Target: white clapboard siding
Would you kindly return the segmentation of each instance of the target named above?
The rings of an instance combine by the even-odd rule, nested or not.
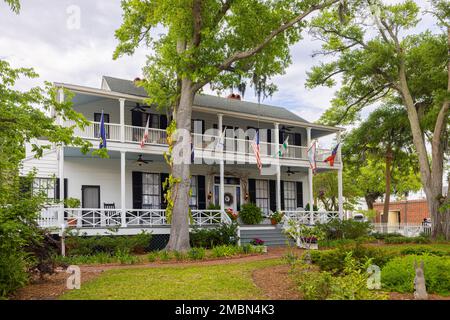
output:
[[[27,158],[23,160],[22,164],[23,164],[21,171],[21,175],[25,175],[32,171],[35,168],[37,171],[36,176],[41,177],[49,177],[55,175],[57,175],[58,171],[58,162],[56,148],[51,150],[46,150],[41,158],[38,159],[34,158],[32,154],[27,151]]]

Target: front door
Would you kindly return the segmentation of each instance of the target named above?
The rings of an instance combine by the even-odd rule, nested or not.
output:
[[[100,186],[88,186],[82,185],[82,207],[89,209],[96,209],[100,208]],[[97,227],[101,225],[101,215],[98,211],[94,210],[83,210],[83,225],[90,227]]]
[[[226,185],[224,188],[225,194],[224,192],[224,196],[225,208],[231,208],[235,211],[237,211],[237,196],[236,189],[237,187],[233,185]]]

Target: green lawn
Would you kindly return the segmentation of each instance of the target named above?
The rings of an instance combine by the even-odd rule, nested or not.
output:
[[[200,300],[217,299],[263,299],[262,293],[252,280],[252,272],[257,269],[282,264],[282,259],[271,259],[260,261],[241,263],[232,263],[212,266],[168,267],[120,269],[106,271],[97,279],[82,285],[81,290],[71,290],[59,298],[64,299],[103,299],[129,299],[138,300],[161,299],[196,299]]]

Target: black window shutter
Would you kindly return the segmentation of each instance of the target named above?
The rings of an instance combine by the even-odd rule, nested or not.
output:
[[[57,200],[61,200],[60,195],[60,180],[58,177],[55,182],[55,199]],[[68,195],[68,179],[66,178],[64,178],[64,199],[67,199]]]
[[[284,140],[285,140],[284,137],[284,133],[286,133],[282,130],[279,130],[279,144],[283,144]]]
[[[297,202],[297,207],[299,207],[303,208],[303,186],[302,182],[296,182],[296,186]]]
[[[198,176],[197,177],[197,181],[198,187],[197,185],[198,191],[197,189],[198,201],[198,209],[206,209],[206,189],[205,176],[201,175],[200,175]]]
[[[268,129],[270,130],[267,130],[267,141],[268,143],[272,142],[272,129]]]
[[[205,134],[206,128],[205,124],[205,120],[201,120],[202,124],[202,134]]]
[[[132,113],[132,126],[136,126],[140,127],[144,126],[142,125],[143,119],[142,112],[135,111],[131,111]]]
[[[133,171],[132,174],[132,187],[133,207],[135,209],[142,209],[142,172],[137,172]]]
[[[285,210],[284,197],[284,181],[280,181],[281,183],[281,187],[280,185],[281,189],[280,191],[281,195],[281,210]]]
[[[269,180],[269,192],[270,210],[273,212],[277,211],[276,210],[276,181],[274,180]]]
[[[294,145],[299,146],[301,146],[301,134],[299,133],[295,133],[294,136]]]
[[[168,120],[166,115],[160,115],[160,129],[164,129],[165,130],[167,128],[168,124]]]
[[[165,193],[165,191],[163,187],[163,184],[169,176],[170,175],[166,173],[162,173],[160,174],[161,182],[161,193],[160,191],[161,197],[161,209],[165,209],[167,208],[167,204],[164,197]]]
[[[256,180],[254,179],[248,179],[249,198],[251,204],[252,203],[256,203]]]

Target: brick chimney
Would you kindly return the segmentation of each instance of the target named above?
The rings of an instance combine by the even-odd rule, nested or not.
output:
[[[238,94],[231,93],[227,98],[230,99],[241,100],[241,96]]]

